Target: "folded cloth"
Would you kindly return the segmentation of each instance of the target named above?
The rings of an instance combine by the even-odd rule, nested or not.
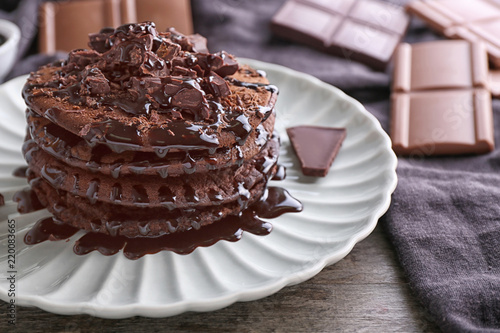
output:
[[[489,154],[478,156],[437,157],[417,159],[399,158],[398,174],[399,180],[389,211],[380,221],[387,231],[414,292],[424,306],[431,313],[442,330],[450,332],[468,331],[485,332],[500,331],[500,204],[500,149]],[[384,128],[388,130],[389,122],[391,68],[384,73],[374,71],[362,64],[328,55],[305,46],[285,41],[273,36],[268,28],[271,17],[285,1],[281,0],[194,0],[195,30],[209,38],[210,48],[215,50],[224,49],[233,54],[280,64],[315,76],[340,88],[363,103],[368,110],[378,118]],[[434,33],[420,21],[414,19],[404,41],[417,42],[442,38]],[[494,100],[493,104],[497,144],[500,145],[500,101]],[[408,1],[390,1],[402,5]]]
[[[444,332],[500,332],[500,207],[498,203],[500,196],[500,148],[489,154],[478,156],[439,157],[417,159],[399,158],[398,174],[399,182],[389,211],[380,221],[389,234],[414,293],[433,316]],[[362,102],[379,120],[386,130],[389,125],[390,68],[385,72],[378,72],[356,62],[331,56],[301,45],[285,41],[273,36],[268,28],[271,17],[285,0],[192,0],[192,4],[196,31],[208,37],[210,50],[225,50],[236,55],[280,64],[313,75],[326,82],[335,85]],[[37,31],[28,22],[36,22],[36,11],[40,0],[22,0],[15,11],[0,13],[0,18],[8,18],[20,25],[23,37],[19,52],[22,58],[11,73],[11,77],[34,70],[39,64],[50,62],[54,58],[36,54],[26,59],[26,53]],[[413,21],[406,38],[409,43],[440,38],[420,21]],[[497,144],[500,144],[500,101],[494,100],[493,104]],[[405,0],[391,0],[392,3],[405,4]],[[14,4],[17,0],[8,0],[2,3]]]

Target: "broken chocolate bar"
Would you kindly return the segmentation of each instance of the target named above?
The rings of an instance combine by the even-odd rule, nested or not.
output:
[[[421,156],[480,153],[485,153],[493,150],[494,146],[492,111],[486,51],[483,44],[463,41],[434,41],[416,44],[401,44],[395,53],[395,61],[391,116],[391,135],[394,151],[400,155]]]
[[[407,5],[407,11],[417,16],[428,24],[438,32],[449,38],[458,39],[463,39],[472,42],[481,41],[486,44],[490,59],[494,66],[500,67],[500,39],[497,34],[500,28],[500,3],[490,0],[479,0],[475,1],[465,0],[418,0]]]
[[[327,175],[331,166],[341,147],[342,143],[346,136],[346,129],[342,128],[332,128],[316,126],[299,126],[295,127],[287,128],[287,133],[292,144],[294,150],[300,162],[303,174],[309,176],[323,177]]]
[[[271,23],[271,29],[277,35],[298,42],[303,43],[332,54],[364,63],[378,70],[384,70],[391,58],[395,49],[402,38],[409,23],[409,19],[402,8],[376,0],[327,1],[321,0],[289,0],[274,16]]]

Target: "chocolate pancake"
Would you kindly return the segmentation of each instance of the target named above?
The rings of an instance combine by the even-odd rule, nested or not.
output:
[[[27,105],[28,132],[23,149],[29,167],[28,178],[41,203],[61,222],[89,231],[132,237],[161,235],[195,229],[216,222],[229,215],[238,215],[265,194],[268,181],[275,171],[280,141],[274,133],[275,107],[278,92],[261,73],[247,66],[240,66],[234,57],[224,52],[208,53],[204,38],[183,35],[173,30],[158,33],[152,22],[122,25],[116,29],[106,29],[90,36],[90,50],[73,50],[66,60],[47,65],[30,75],[22,93]]]
[[[179,177],[170,177],[160,180],[156,177],[141,175],[122,176],[116,179],[111,176],[97,172],[86,172],[82,169],[69,166],[38,148],[35,142],[31,140],[27,140],[24,145],[24,152],[27,157],[31,173],[36,177],[40,177],[52,185],[54,189],[68,192],[76,196],[85,197],[91,202],[99,201],[127,206],[150,207],[162,207],[169,205],[177,208],[200,207],[225,203],[238,200],[242,191],[252,188],[255,184],[268,179],[276,164],[279,145],[276,135],[263,149],[250,160],[229,169],[214,170],[210,172],[196,172]],[[165,202],[163,193],[168,193],[169,201]]]
[[[109,194],[98,186],[94,188],[91,182],[88,189],[83,188],[84,195],[79,196],[58,186],[64,177],[61,173],[57,174],[59,178],[50,178],[46,172],[36,173],[30,169],[29,180],[40,201],[60,220],[77,228],[114,235],[121,235],[129,237],[144,236],[157,236],[201,227],[210,224],[236,212],[240,212],[261,198],[265,191],[267,182],[276,173],[276,151],[279,145],[276,136],[266,149],[256,156],[254,163],[259,164],[263,158],[265,169],[245,168],[249,170],[247,175],[236,174],[234,180],[220,179],[222,187],[212,183],[212,189],[205,183],[197,183],[183,182],[177,190],[178,194],[170,190],[167,183],[156,185],[157,193],[140,195],[140,190],[133,196],[133,205],[124,205],[126,190],[117,182],[114,186],[120,186],[119,190],[111,188]],[[115,199],[113,200],[99,200],[100,197]],[[154,199],[157,202],[146,202]],[[223,178],[234,176],[229,174]],[[151,193],[154,188],[148,188]],[[233,192],[228,194],[224,191]]]
[[[64,160],[66,164],[80,168],[88,168],[117,178],[121,175],[139,174],[144,175],[158,175],[164,178],[168,176],[175,176],[183,174],[189,174],[195,171],[202,172],[219,169],[242,163],[250,159],[263,148],[270,136],[274,127],[275,115],[273,114],[252,132],[243,146],[236,146],[231,149],[221,148],[211,155],[202,150],[193,150],[185,152],[180,151],[168,153],[163,156],[159,156],[155,153],[149,152],[127,151],[120,153],[116,153],[100,145],[92,147],[88,145],[86,141],[54,124],[49,120],[38,115],[31,111],[27,111],[27,119],[31,136],[38,146],[59,160]]]

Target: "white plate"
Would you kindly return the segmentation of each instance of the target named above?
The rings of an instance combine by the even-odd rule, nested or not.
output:
[[[396,186],[396,158],[391,149],[390,140],[377,121],[362,105],[339,90],[310,76],[276,65],[244,59],[249,65],[267,72],[270,81],[281,89],[277,109],[279,122],[277,126],[282,138],[280,162],[287,167],[287,180],[277,183],[288,190],[305,205],[303,212],[286,214],[271,221],[275,229],[267,237],[245,233],[240,241],[233,243],[222,241],[208,248],[199,248],[189,255],[179,255],[169,252],[162,252],[133,261],[127,259],[121,254],[107,257],[95,252],[85,256],[76,256],[72,250],[76,235],[70,241],[46,242],[33,246],[26,246],[23,241],[24,234],[40,217],[49,215],[45,210],[21,216],[15,212],[15,204],[9,200],[14,191],[25,186],[25,179],[11,177],[12,170],[25,163],[20,152],[25,130],[24,103],[19,93],[26,77],[20,77],[0,86],[0,193],[6,194],[7,204],[0,208],[0,299],[9,301],[7,253],[7,215],[16,221],[17,236],[16,247],[16,304],[36,307],[59,314],[86,314],[108,318],[123,318],[133,316],[160,317],[171,316],[187,311],[211,311],[227,306],[237,301],[255,300],[272,294],[286,286],[302,282],[312,277],[327,265],[335,263],[347,255],[355,244],[370,234],[379,219],[389,207],[391,194]],[[296,159],[291,148],[284,128],[301,124],[312,124],[347,128],[347,137],[327,177],[315,178],[302,176]]]

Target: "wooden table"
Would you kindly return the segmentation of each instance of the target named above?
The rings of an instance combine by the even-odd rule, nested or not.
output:
[[[94,318],[87,315],[71,316],[55,315],[35,308],[17,307],[17,324],[14,331],[3,315],[0,321],[0,332],[250,332],[430,332],[440,332],[422,307],[411,293],[409,286],[397,261],[395,253],[382,228],[379,225],[369,237],[357,245],[348,256],[336,264],[326,268],[315,277],[299,285],[288,287],[273,295],[257,301],[237,303],[220,310],[208,313],[187,313],[173,317],[160,319],[137,317],[120,320]],[[0,302],[1,314],[7,311],[6,303]]]

